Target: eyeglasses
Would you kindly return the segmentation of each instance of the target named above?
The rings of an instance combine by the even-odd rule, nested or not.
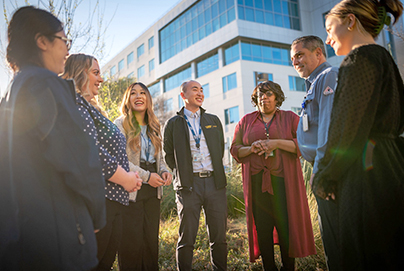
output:
[[[57,35],[52,35],[52,37],[57,38],[65,42],[66,46],[67,46],[67,50],[70,50],[72,44],[72,40],[65,37],[55,36]]]
[[[258,97],[261,98],[265,95],[267,96],[265,97],[270,97],[275,94],[271,91],[269,90],[265,92],[262,92],[260,90],[257,94]]]

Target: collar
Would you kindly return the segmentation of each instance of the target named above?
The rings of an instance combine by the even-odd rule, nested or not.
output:
[[[311,84],[315,81],[318,75],[325,69],[332,66],[327,62],[325,62],[320,65],[310,74],[308,78],[304,79],[307,81]]]
[[[183,106],[180,111],[177,112],[177,115],[184,116],[185,114],[185,110],[189,111],[190,112],[189,110],[185,109],[185,107]],[[196,112],[198,113],[201,118],[202,116],[206,110],[204,108],[200,107],[199,111]],[[187,116],[188,118],[188,115]]]
[[[188,117],[189,118],[196,118],[200,117],[200,108],[198,111],[194,113],[189,110],[185,108],[184,109],[184,115]]]

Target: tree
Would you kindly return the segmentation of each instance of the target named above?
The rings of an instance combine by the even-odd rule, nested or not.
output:
[[[167,102],[169,101],[166,99],[165,99],[164,95],[159,95],[161,96],[155,97],[153,99],[154,112],[159,121],[163,127],[166,122],[166,121],[174,115],[174,109],[173,111]]]
[[[131,83],[135,82],[135,78],[131,77],[124,77],[117,80],[107,80],[103,83],[101,88],[100,88],[98,97],[98,101],[102,107],[108,114],[109,119],[113,121],[119,116],[121,115],[120,110],[120,105],[122,101],[123,95],[126,90]]]
[[[104,42],[105,33],[115,13],[112,14],[112,18],[108,21],[105,20],[103,10],[101,10],[100,1],[96,0],[93,6],[90,1],[88,7],[83,7],[83,0],[48,0],[46,1],[38,0],[36,6],[50,12],[63,22],[65,31],[67,36],[73,40],[73,47],[71,51],[76,52],[86,52],[93,55],[100,60],[105,56],[105,40]],[[24,5],[30,5],[29,1],[25,0],[23,4],[10,0],[3,0],[3,11],[6,25],[8,25],[12,15],[16,9]],[[86,21],[80,21],[76,18],[77,12],[83,13],[83,10],[88,10],[88,16],[82,16]],[[0,39],[0,44],[2,48],[1,56],[4,57],[4,47],[5,43]]]

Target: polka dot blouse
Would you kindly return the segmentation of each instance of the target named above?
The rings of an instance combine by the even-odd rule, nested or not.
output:
[[[119,165],[129,173],[129,164],[126,152],[126,140],[124,136],[116,126],[83,98],[80,94],[76,94],[76,103],[79,111],[85,122],[85,127],[84,131],[96,140],[99,151],[99,155],[102,166],[102,172],[106,182],[105,190],[106,192],[106,197],[110,200],[116,201],[124,205],[129,205],[129,193],[120,185],[107,180],[116,172],[118,165]]]

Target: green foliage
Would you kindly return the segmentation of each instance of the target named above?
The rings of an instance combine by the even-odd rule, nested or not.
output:
[[[227,178],[227,189],[226,196],[227,194],[228,216],[231,218],[237,218],[241,216],[245,216],[245,207],[244,203],[243,190],[241,174],[241,167],[238,163],[230,172],[226,174]]]
[[[98,101],[101,106],[108,114],[109,119],[113,121],[114,120],[121,115],[120,110],[120,105],[122,101],[123,95],[129,85],[136,81],[134,78],[129,78],[125,77],[114,81],[110,80],[106,80],[102,85],[100,89],[99,88]]]

